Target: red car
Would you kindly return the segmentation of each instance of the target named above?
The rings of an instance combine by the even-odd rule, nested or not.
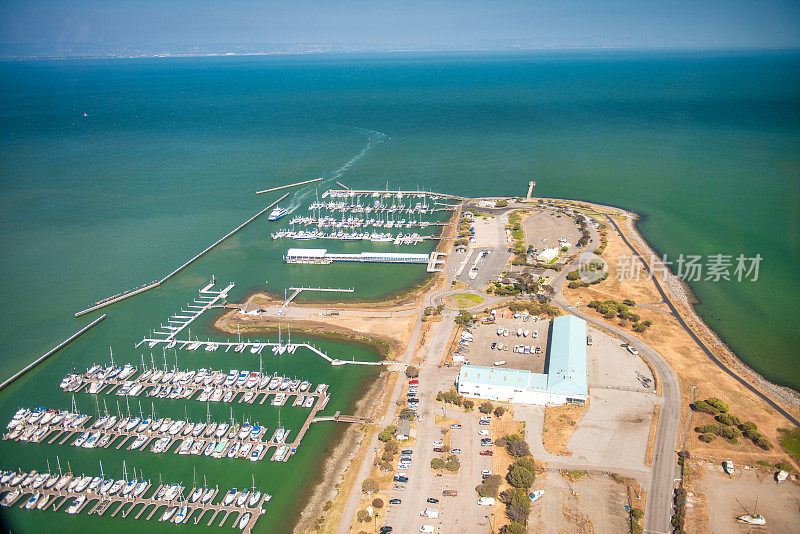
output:
[[[480,455],[491,456],[493,455],[493,451],[489,450],[484,450],[479,453]]]
[[[409,380],[409,385],[418,384],[419,384],[419,380],[415,379]]]

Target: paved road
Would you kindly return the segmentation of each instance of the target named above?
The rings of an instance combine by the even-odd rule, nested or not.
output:
[[[676,375],[660,354],[637,338],[618,328],[586,314],[582,310],[571,305],[562,295],[562,288],[571,267],[562,270],[552,281],[552,285],[556,290],[553,300],[554,304],[595,326],[611,332],[622,340],[635,346],[639,351],[652,365],[662,383],[661,407],[656,435],[650,480],[644,522],[645,532],[663,533],[671,531],[670,524],[672,505],[672,496],[677,470],[677,443],[681,405],[680,389]],[[589,225],[592,241],[599,244],[596,230]]]

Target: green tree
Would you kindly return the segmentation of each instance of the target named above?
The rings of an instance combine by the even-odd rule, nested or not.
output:
[[[713,406],[715,408],[720,412],[728,412],[729,408],[727,404],[718,398],[712,397],[704,401],[709,405]]]
[[[512,467],[507,474],[506,479],[509,484],[517,488],[529,488],[533,483],[535,479],[535,474],[526,468],[518,465]]]
[[[456,459],[452,459],[448,460],[445,464],[445,468],[449,471],[454,472],[458,471],[460,469],[461,465],[457,458]]]
[[[502,526],[500,530],[500,534],[525,534],[527,529],[525,525],[520,523],[512,522]]]
[[[383,508],[384,504],[383,500],[379,498],[375,498],[372,502],[372,506],[377,509]]]
[[[436,469],[436,470],[440,469],[444,467],[445,463],[443,459],[438,457],[432,459],[430,464],[432,469]]]
[[[497,406],[494,410],[494,415],[497,417],[502,417],[506,410],[505,407],[501,406]]]
[[[737,426],[742,423],[741,422],[740,418],[735,415],[728,413],[723,413],[717,416],[717,420],[724,425]]]
[[[494,406],[491,402],[487,401],[484,401],[479,407],[479,411],[484,414],[488,414],[492,412],[494,408]]]
[[[406,369],[405,373],[408,378],[415,378],[419,376],[419,371],[416,367],[410,366],[409,365]]]
[[[470,400],[464,400],[462,404],[466,411],[472,411],[474,407],[474,401]]]
[[[506,449],[509,454],[515,457],[521,457],[530,455],[530,450],[528,445],[525,441],[521,439],[511,441],[506,445]]]
[[[498,200],[495,204],[495,207],[501,208],[503,207],[507,207],[508,205],[508,201],[504,199],[500,199],[502,200]]]

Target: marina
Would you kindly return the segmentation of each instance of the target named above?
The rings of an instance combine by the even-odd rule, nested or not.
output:
[[[127,445],[127,450],[149,451],[156,454],[172,452],[179,455],[202,455],[214,458],[244,459],[253,462],[263,460],[272,449],[271,461],[286,461],[298,448],[303,436],[318,412],[324,408],[330,398],[323,387],[318,387],[314,393],[305,396],[306,400],[302,407],[312,408],[299,433],[292,442],[287,443],[290,431],[280,425],[267,440],[262,439],[267,435],[267,428],[245,421],[240,424],[231,417],[230,422],[195,422],[156,417],[154,412],[150,418],[108,414],[107,409],[102,416],[99,411],[90,425],[91,416],[52,409],[38,408],[32,411],[21,409],[17,412],[7,426],[8,432],[3,436],[3,440],[51,444],[58,440],[58,444],[70,443],[74,446],[89,449],[114,447],[118,450]],[[285,403],[289,395],[277,392],[276,397]],[[265,395],[260,404],[266,399]]]
[[[85,511],[90,515],[102,516],[108,513],[109,517],[151,520],[176,524],[199,524],[203,521],[206,526],[230,526],[246,533],[251,532],[257,521],[266,511],[264,505],[271,500],[271,495],[256,490],[254,482],[251,490],[233,488],[223,493],[219,501],[214,502],[220,495],[219,487],[195,486],[188,490],[180,483],[164,484],[160,483],[154,488],[149,480],[125,477],[119,480],[107,479],[101,474],[95,477],[74,475],[70,473],[38,473],[34,470],[28,473],[21,471],[0,471],[0,505],[38,511],[63,511],[70,515],[80,514]]]

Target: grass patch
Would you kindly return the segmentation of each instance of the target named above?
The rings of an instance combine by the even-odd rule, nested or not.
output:
[[[796,461],[800,462],[800,428],[796,428],[792,430],[780,429],[779,430],[781,437],[780,441],[782,446]]]
[[[447,299],[448,301],[454,303],[457,307],[461,308],[465,308],[474,306],[480,304],[484,302],[484,298],[478,295],[470,293],[458,293],[448,296]]]

